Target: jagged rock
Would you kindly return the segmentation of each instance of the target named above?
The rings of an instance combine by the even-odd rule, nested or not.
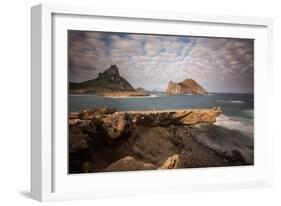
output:
[[[208,94],[206,90],[198,84],[195,80],[191,79],[187,79],[183,81],[178,83],[171,81],[168,84],[166,91],[167,94],[171,95],[188,94],[196,94],[203,95]]]
[[[161,169],[174,169],[179,167],[180,163],[180,158],[178,154],[174,154],[176,155],[171,156],[164,162],[160,168]]]
[[[180,119],[180,123],[181,122],[186,125],[192,125],[202,123],[212,123],[216,122],[216,118],[222,113],[222,110],[219,108],[213,108],[211,109],[197,109],[186,111],[181,112],[177,112],[175,115],[175,119]]]
[[[107,107],[100,107],[102,108],[97,108],[84,110],[80,112],[80,115],[79,113],[81,119],[88,120],[93,120],[95,118],[99,117],[103,115],[107,115],[112,114],[116,112],[116,109]]]
[[[222,112],[219,108],[186,110],[170,111],[134,112],[118,112],[114,109],[105,107],[105,108],[86,110],[79,112],[70,113],[69,121],[70,129],[70,134],[77,130],[81,130],[81,133],[92,134],[96,133],[96,129],[102,130],[109,138],[116,139],[121,137],[127,133],[131,133],[132,130],[138,125],[153,127],[161,126],[178,125],[192,125],[202,123],[214,123],[216,119]],[[78,117],[81,119],[74,119]]]
[[[150,163],[146,163],[135,159],[136,158],[129,156],[127,156],[113,163],[107,167],[104,171],[108,172],[119,171],[127,171],[144,170],[149,170],[156,169],[158,168],[154,165]]]
[[[93,108],[85,110],[84,110],[77,112],[73,112],[69,113],[69,119],[77,119],[90,120],[97,117],[97,116],[104,115],[112,114],[116,112],[116,110],[115,108],[105,107],[102,107],[98,108]]]
[[[99,73],[99,75],[97,75],[101,78],[106,78],[111,77],[116,78],[120,77],[119,71],[117,66],[115,65],[116,64],[112,65],[108,68],[110,69],[105,70],[103,73]]]
[[[213,123],[217,120],[216,119],[222,112],[223,111],[219,108],[213,108],[209,109],[198,109],[182,110],[160,111],[154,111],[132,112],[127,112],[127,113],[134,123],[139,124],[146,126],[156,126],[179,125],[190,125],[202,123]],[[123,113],[121,112],[116,112],[119,113]]]
[[[106,116],[103,120],[102,126],[103,128],[106,132],[109,137],[113,139],[116,139],[120,137],[125,133],[126,129],[130,126],[128,120],[126,120],[126,114],[124,113],[114,113],[114,114]]]

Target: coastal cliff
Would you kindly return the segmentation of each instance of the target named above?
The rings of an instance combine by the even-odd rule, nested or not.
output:
[[[166,90],[166,94],[171,95],[187,94],[191,94],[204,95],[208,94],[206,90],[198,84],[195,80],[191,79],[187,79],[183,81],[178,83],[171,81],[169,82]]]
[[[141,111],[119,112],[112,108],[97,108],[69,113],[69,143],[70,173],[99,172],[140,170],[153,169],[170,169],[175,168],[198,167],[230,165],[232,157],[222,154],[218,154],[210,149],[206,148],[195,140],[192,134],[192,128],[197,125],[211,126],[222,112],[219,108],[203,109],[181,110],[153,111]],[[243,165],[243,159],[235,157]],[[239,157],[239,153],[234,155]]]

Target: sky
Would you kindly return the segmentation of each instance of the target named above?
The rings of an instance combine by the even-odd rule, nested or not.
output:
[[[254,71],[254,40],[250,39],[217,38],[211,37],[176,36],[120,33],[99,32],[89,31],[78,31],[70,30],[68,33],[68,60],[69,82],[80,82],[96,78],[99,73],[107,69],[113,64],[117,65],[121,76],[125,78],[134,88],[141,87],[148,90],[152,90],[165,91],[169,81],[179,82],[185,79],[193,79],[209,92],[251,93],[253,93]]]

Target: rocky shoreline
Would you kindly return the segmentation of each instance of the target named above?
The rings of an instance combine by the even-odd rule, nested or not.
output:
[[[199,143],[194,137],[198,132],[198,124],[202,127],[211,127],[218,117],[222,112],[220,108],[155,111],[142,111],[120,112],[113,108],[95,108],[78,112],[70,112],[69,117],[69,173],[105,172],[164,169],[203,167],[218,166],[245,165],[246,163],[240,153],[234,151],[231,155],[217,152]]]

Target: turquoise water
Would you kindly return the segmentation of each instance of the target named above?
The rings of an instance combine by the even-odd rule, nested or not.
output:
[[[177,109],[200,108],[205,108],[220,107],[224,113],[220,116],[214,126],[209,128],[211,130],[196,137],[201,143],[208,147],[218,151],[225,151],[230,153],[235,150],[239,150],[249,164],[253,164],[254,158],[254,95],[252,94],[214,93],[209,95],[199,96],[201,95],[190,95],[168,96],[160,92],[149,97],[125,98],[111,98],[92,95],[85,95],[69,96],[69,110],[70,112],[97,107],[102,107],[106,106],[115,108],[119,111],[129,111],[134,110],[138,111],[143,110],[156,110]]]

